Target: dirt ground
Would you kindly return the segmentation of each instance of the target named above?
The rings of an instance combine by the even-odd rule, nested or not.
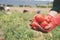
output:
[[[28,10],[30,12],[37,12],[39,9],[41,13],[48,13],[51,8],[41,8],[31,7],[33,8],[27,7],[10,7],[10,10],[13,11],[14,11],[14,10],[19,12],[23,12],[23,10]]]

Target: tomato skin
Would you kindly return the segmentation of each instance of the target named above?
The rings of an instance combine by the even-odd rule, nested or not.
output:
[[[36,14],[38,15],[35,15],[35,18],[38,23],[40,23],[44,21],[44,16],[40,14]]]
[[[36,29],[38,25],[38,23],[34,21],[35,22],[33,22],[29,25],[31,25],[31,28]]]
[[[40,24],[42,28],[46,28],[44,27],[48,25],[48,22],[46,21],[44,21]]]
[[[38,23],[36,22],[32,22],[32,27],[34,27],[38,26]]]

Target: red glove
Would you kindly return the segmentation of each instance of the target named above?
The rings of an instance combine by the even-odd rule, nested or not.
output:
[[[35,29],[34,28],[32,28],[34,30],[40,31],[44,33],[50,32],[51,30],[53,30],[55,27],[60,24],[60,14],[54,14],[52,15],[52,14],[49,14],[46,16],[45,21],[47,21],[48,22],[47,25],[44,28],[42,28],[41,24],[38,23],[36,20],[35,17],[34,17],[35,22],[34,21],[30,23],[33,24],[33,22],[37,25],[35,25]],[[33,27],[32,25],[31,27]],[[33,19],[32,20],[33,20]],[[46,22],[45,23],[46,23]]]
[[[60,24],[60,14],[52,14],[52,13],[47,15],[45,19],[45,21],[47,21],[47,22],[45,22],[45,25],[43,24],[43,26],[40,27],[46,26],[43,29],[41,29],[42,32],[47,33],[47,32],[50,32],[52,30]],[[44,23],[44,22],[43,23]],[[47,23],[48,22],[48,23]]]
[[[46,21],[47,19],[49,23],[50,22],[45,28],[46,31],[48,32],[52,30],[57,26],[60,24],[60,14],[56,14],[55,16],[48,15],[46,19]]]

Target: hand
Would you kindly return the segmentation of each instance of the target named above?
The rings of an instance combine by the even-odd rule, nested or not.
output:
[[[31,20],[31,24],[35,21],[36,23],[36,24],[33,28],[32,24],[31,27],[33,30],[40,31],[44,33],[47,33],[54,29],[56,26],[60,24],[60,14],[58,14],[58,13],[54,11],[50,11],[46,17],[45,18],[45,22],[46,20],[49,24],[46,26],[45,26],[44,30],[39,24],[39,23],[34,20],[36,19],[35,18]]]
[[[35,16],[36,18],[36,14],[30,21],[30,28],[34,30],[44,32],[42,33],[47,33],[49,31],[47,31],[41,26],[40,25],[42,22],[38,23],[38,21],[36,21]],[[44,25],[48,22],[43,22]],[[39,15],[39,14],[38,13],[38,15]],[[39,19],[38,18],[38,20],[39,20]]]
[[[38,23],[34,22],[33,21],[30,25],[31,29],[44,33],[48,33],[48,31],[42,28]]]
[[[51,19],[50,23],[45,27],[46,30],[49,31],[53,30],[54,28],[60,24],[60,14],[56,13],[58,12],[52,11],[47,15],[49,16],[46,16],[45,20]],[[47,30],[47,29],[48,29],[49,30]]]

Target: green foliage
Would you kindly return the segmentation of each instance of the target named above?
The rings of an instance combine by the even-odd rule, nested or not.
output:
[[[15,6],[12,4],[7,4],[7,6],[11,7]]]
[[[19,5],[19,7],[23,7],[23,5]]]
[[[59,34],[60,36],[60,28],[59,30],[60,27],[58,27],[51,32],[53,36],[51,37],[50,38],[49,34],[45,34],[40,32],[35,31],[30,29],[29,25],[29,21],[32,17],[32,16],[36,14],[34,13],[25,13],[25,14],[17,12],[13,11],[15,12],[11,12],[13,13],[8,15],[6,14],[3,13],[5,12],[0,12],[0,29],[3,30],[5,38],[5,40],[57,40],[58,39],[59,40],[60,38]]]
[[[54,40],[60,40],[60,25],[58,26],[52,31],[53,39]]]
[[[27,16],[28,14],[23,14],[23,13],[20,14],[20,13],[17,13],[17,12],[12,12],[14,14],[6,15],[6,14],[3,14],[3,12],[0,12],[0,14],[1,16],[0,16],[0,29],[4,31],[5,38],[6,40],[30,40],[30,38],[32,38],[33,37],[33,31],[30,31],[31,29],[28,28],[28,20],[26,20],[30,18],[30,16]],[[27,17],[26,16],[27,16]],[[25,17],[26,17],[26,18]]]
[[[42,8],[46,8],[48,6],[39,6]]]
[[[19,7],[33,7],[30,5],[19,5]]]

